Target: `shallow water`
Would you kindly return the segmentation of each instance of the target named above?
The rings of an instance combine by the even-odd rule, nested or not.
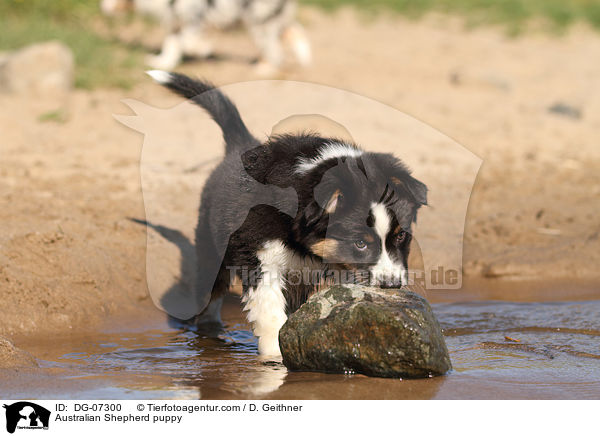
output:
[[[370,378],[364,376],[309,373],[290,373],[281,364],[263,362],[258,359],[256,342],[237,307],[230,306],[225,313],[226,332],[215,339],[159,322],[143,331],[115,331],[45,344],[18,344],[41,359],[47,375],[24,373],[3,392],[3,396],[13,398],[134,399],[240,399],[244,398],[305,399],[503,398],[591,398],[600,399],[600,300],[579,302],[521,303],[494,302],[434,304],[433,308],[444,330],[454,369],[446,376],[420,380],[401,380]]]

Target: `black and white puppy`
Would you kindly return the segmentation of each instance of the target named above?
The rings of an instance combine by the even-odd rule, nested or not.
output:
[[[194,80],[180,74],[150,70],[149,75],[163,85],[203,107],[223,130],[226,152],[224,159],[208,178],[202,193],[196,237],[198,268],[195,290],[201,319],[218,321],[222,298],[236,275],[242,280],[244,309],[258,339],[259,354],[279,356],[278,332],[290,313],[294,311],[325,281],[344,281],[398,288],[407,283],[407,261],[411,240],[411,227],[421,206],[427,204],[427,187],[413,177],[401,161],[390,154],[366,152],[354,144],[312,134],[303,134],[271,136],[263,145],[249,132],[232,102],[209,83]]]
[[[131,10],[159,18],[168,33],[162,44],[161,53],[155,56],[149,56],[147,62],[152,68],[163,69],[174,69],[186,55],[204,58],[212,54],[212,44],[204,37],[207,27],[224,28],[240,22],[248,29],[262,56],[261,62],[257,66],[258,73],[269,74],[276,71],[281,65],[284,59],[283,43],[288,43],[299,63],[305,67],[311,60],[311,49],[302,27],[295,19],[296,2],[292,0],[101,0],[101,8],[105,15],[114,15],[122,11]]]

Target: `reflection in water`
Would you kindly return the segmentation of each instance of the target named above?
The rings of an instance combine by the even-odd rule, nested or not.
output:
[[[164,327],[139,333],[121,333],[101,334],[84,340],[65,342],[50,351],[28,347],[31,352],[46,359],[46,367],[76,369],[76,374],[68,379],[92,379],[100,381],[102,387],[90,388],[80,396],[87,398],[196,398],[211,399],[240,398],[305,399],[331,398],[340,399],[383,398],[600,398],[600,301],[571,303],[467,303],[434,305],[434,310],[444,330],[454,369],[449,375],[432,379],[414,380],[395,380],[331,374],[303,373],[288,373],[281,363],[261,361],[257,355],[256,341],[241,316],[230,307],[224,314],[228,327],[217,337],[209,337],[186,329]],[[19,393],[39,398],[41,393],[30,387]],[[44,395],[57,398],[61,391],[49,392],[46,388]]]
[[[86,350],[66,353],[56,359],[60,364],[75,367],[82,372],[82,377],[120,378],[125,372],[130,375],[126,383],[120,383],[121,388],[129,391],[148,388],[153,389],[150,385],[157,382],[153,377],[160,376],[159,383],[165,383],[165,376],[169,386],[161,388],[157,398],[181,398],[181,391],[186,392],[185,398],[203,398],[202,392],[210,392],[212,397],[220,397],[226,394],[235,395],[260,396],[278,389],[284,382],[288,370],[279,362],[261,362],[257,355],[257,347],[255,338],[245,325],[234,324],[217,337],[211,337],[190,330],[160,331],[149,331],[131,336],[108,335],[97,338],[98,342],[79,345]]]

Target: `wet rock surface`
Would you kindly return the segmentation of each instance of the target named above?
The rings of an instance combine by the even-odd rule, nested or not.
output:
[[[426,300],[413,292],[395,289],[385,289],[352,285],[332,287],[315,294],[298,310],[291,315],[279,334],[280,346],[284,363],[290,370],[332,372],[355,372],[371,376],[405,378],[427,377],[444,374],[452,368],[444,338],[439,324]]]

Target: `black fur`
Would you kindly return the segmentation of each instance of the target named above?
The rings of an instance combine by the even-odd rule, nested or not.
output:
[[[194,80],[182,74],[176,73],[170,73],[171,80],[163,85],[187,99],[191,100],[206,110],[220,127],[223,133],[226,145],[226,153],[247,149],[254,146],[259,145],[259,141],[250,134],[242,120],[236,107],[227,97],[217,90],[211,83]]]

